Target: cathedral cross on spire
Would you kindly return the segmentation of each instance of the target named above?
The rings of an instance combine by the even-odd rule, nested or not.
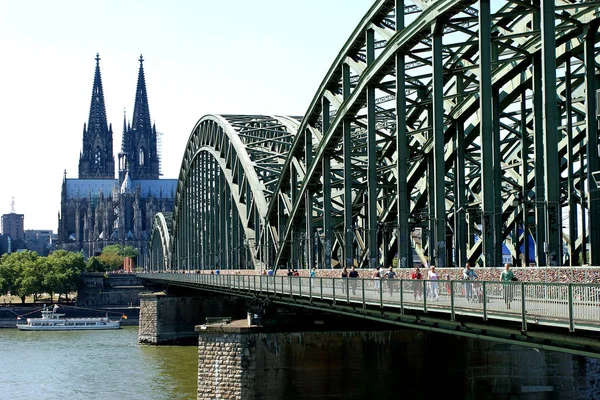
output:
[[[99,58],[99,54],[98,52],[95,59],[97,63],[97,65],[99,65],[100,57]]]
[[[143,56],[144,55],[140,54],[140,58],[139,59],[140,65],[143,63],[144,59],[143,60]]]

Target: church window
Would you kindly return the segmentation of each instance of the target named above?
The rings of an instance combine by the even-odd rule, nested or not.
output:
[[[98,166],[99,164],[100,166],[101,158],[101,151],[99,147],[96,147],[94,157],[94,164]]]
[[[142,166],[145,164],[145,154],[143,149],[141,147],[139,150],[139,165]]]

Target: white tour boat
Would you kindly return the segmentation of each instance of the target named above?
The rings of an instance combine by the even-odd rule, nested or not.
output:
[[[62,318],[65,314],[55,312],[59,308],[55,305],[52,311],[44,306],[41,318],[27,318],[26,324],[17,324],[18,330],[37,331],[52,331],[75,330],[89,330],[112,329],[120,329],[120,321],[111,321],[108,317],[98,318]]]

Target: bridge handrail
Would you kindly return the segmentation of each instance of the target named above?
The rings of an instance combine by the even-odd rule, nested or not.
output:
[[[526,331],[529,324],[565,327],[572,331],[576,329],[600,330],[600,284],[588,283],[509,282],[469,280],[429,280],[361,278],[309,277],[217,274],[163,273],[143,273],[137,277],[154,281],[173,283],[197,287],[213,287],[230,291],[255,292],[287,298],[299,297],[312,301],[329,301],[342,304],[398,309],[402,314],[406,310],[447,313],[452,321],[459,315],[520,322],[522,330]]]

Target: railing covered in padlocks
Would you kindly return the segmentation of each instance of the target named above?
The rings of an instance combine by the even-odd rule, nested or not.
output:
[[[206,287],[212,287],[235,291],[255,292],[284,297],[301,297],[311,301],[318,300],[329,301],[334,303],[397,309],[402,313],[406,309],[434,312],[449,313],[452,321],[458,315],[481,316],[484,320],[492,319],[520,321],[524,330],[531,324],[563,326],[572,331],[576,328],[583,329],[600,330],[600,285],[562,283],[443,280],[420,280],[361,278],[341,278],[192,273],[163,273],[153,274],[143,273],[137,277],[163,282]]]

